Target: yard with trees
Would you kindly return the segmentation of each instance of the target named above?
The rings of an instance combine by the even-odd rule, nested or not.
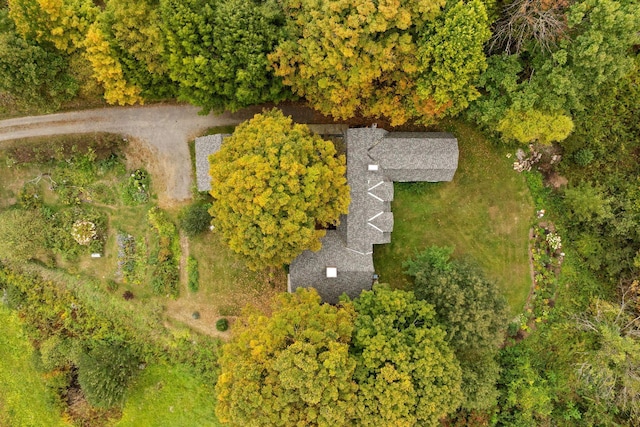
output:
[[[323,425],[578,426],[639,424],[640,220],[638,181],[640,174],[640,4],[638,0],[511,1],[312,0],[105,0],[0,0],[0,116],[4,118],[100,106],[180,101],[217,113],[258,105],[311,106],[325,122],[378,127],[398,131],[451,131],[459,140],[461,164],[452,183],[395,184],[393,242],[375,249],[375,266],[383,285],[335,306],[322,305],[313,291],[284,295],[287,263],[303,250],[316,248],[323,233],[349,205],[341,149],[273,109],[237,127],[211,168],[216,184],[212,194],[194,194],[192,205],[160,207],[158,179],[132,143],[107,133],[2,142],[0,159],[0,341],[0,424],[23,426],[38,418],[42,425],[239,425],[290,424]]]

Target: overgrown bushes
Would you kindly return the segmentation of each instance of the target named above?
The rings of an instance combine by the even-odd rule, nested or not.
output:
[[[113,158],[119,156],[127,143],[120,135],[104,133],[92,133],[75,135],[51,136],[35,140],[29,140],[29,144],[21,139],[9,144],[7,151],[10,161],[15,164],[54,164],[58,162],[65,162],[69,159],[91,153],[95,156],[94,160],[98,165],[104,162],[113,162]]]
[[[80,355],[78,362],[78,381],[89,403],[96,407],[108,408],[122,404],[127,387],[138,367],[138,358],[124,342],[111,343],[106,341],[99,341]]]
[[[217,362],[219,341],[184,333],[177,337],[163,335],[161,327],[156,332],[161,338],[151,336],[145,331],[139,331],[125,318],[108,310],[98,313],[91,304],[84,301],[74,292],[66,288],[64,284],[42,279],[39,275],[25,273],[0,264],[0,295],[6,292],[7,305],[18,312],[24,323],[30,339],[36,346],[39,366],[46,374],[48,385],[59,392],[61,397],[65,395],[76,372],[81,386],[90,403],[99,406],[117,405],[122,401],[127,385],[137,369],[139,361],[164,361],[172,363],[183,363],[196,367],[201,374],[214,384],[218,374]]]
[[[132,205],[145,203],[149,200],[150,184],[150,179],[148,173],[143,169],[137,169],[131,173],[127,181],[123,186],[121,195],[123,202],[127,205]]]
[[[153,207],[148,212],[147,219],[151,228],[156,234],[155,239],[157,243],[157,247],[154,256],[155,259],[149,261],[156,266],[152,272],[151,285],[154,293],[161,295],[166,294],[176,297],[179,292],[179,277],[178,262],[180,255],[179,243],[175,226],[166,215],[166,213],[157,207]]]
[[[191,291],[194,292],[198,291],[199,287],[199,276],[198,263],[196,259],[190,256],[189,256],[187,260],[187,266],[188,286]]]
[[[193,237],[207,230],[211,223],[211,217],[208,211],[210,207],[210,204],[199,203],[195,203],[189,205],[182,210],[180,217],[180,227],[189,237]]]

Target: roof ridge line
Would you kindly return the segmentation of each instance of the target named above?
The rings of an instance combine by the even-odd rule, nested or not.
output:
[[[384,213],[386,211],[380,211],[380,212],[367,220],[369,222],[375,219]]]
[[[384,231],[376,226],[372,224],[369,222],[367,222],[367,224],[377,230],[382,233],[384,233]]]
[[[381,185],[385,182],[384,179],[382,180],[373,186],[367,189],[368,192],[376,188]]]
[[[384,202],[384,200],[383,199],[368,191],[367,194],[380,201],[380,202]]]

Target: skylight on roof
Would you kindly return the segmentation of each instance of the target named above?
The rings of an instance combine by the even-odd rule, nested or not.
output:
[[[375,164],[369,164],[368,167],[368,171],[378,171],[379,169],[379,165]]]
[[[326,270],[326,277],[329,278],[337,278],[337,268],[335,267],[327,267]]]

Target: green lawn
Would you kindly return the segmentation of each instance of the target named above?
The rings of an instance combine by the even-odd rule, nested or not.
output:
[[[259,306],[263,306],[269,303],[275,293],[286,291],[286,276],[283,269],[266,270],[255,272],[248,269],[240,256],[235,254],[226,246],[217,233],[206,232],[190,240],[190,252],[198,261],[200,276],[200,287],[198,292],[185,295],[186,299],[206,306],[210,309],[215,309],[220,316],[239,315],[242,307],[248,303]]]
[[[24,427],[31,426],[38,427],[61,426],[69,425],[62,422],[59,411],[54,405],[55,396],[46,389],[43,378],[33,365],[32,358],[33,349],[28,340],[16,315],[0,303],[0,324],[2,328],[0,335],[0,426]]]
[[[487,276],[497,282],[509,304],[512,314],[518,313],[523,307],[531,286],[527,249],[529,229],[534,208],[523,177],[512,169],[512,160],[505,157],[509,150],[494,145],[472,127],[464,123],[451,121],[445,125],[447,131],[453,132],[458,138],[460,153],[459,166],[452,183],[441,183],[395,184],[395,200],[391,203],[395,221],[391,244],[375,247],[374,261],[382,281],[400,288],[411,288],[410,278],[402,274],[402,263],[416,252],[432,245],[456,247],[455,256],[469,256],[479,263]]]
[[[213,386],[205,383],[190,369],[184,366],[150,365],[142,372],[130,389],[122,418],[114,425],[118,427],[163,427],[167,426],[176,427],[190,427],[221,426],[215,415],[215,394],[213,390]]]

